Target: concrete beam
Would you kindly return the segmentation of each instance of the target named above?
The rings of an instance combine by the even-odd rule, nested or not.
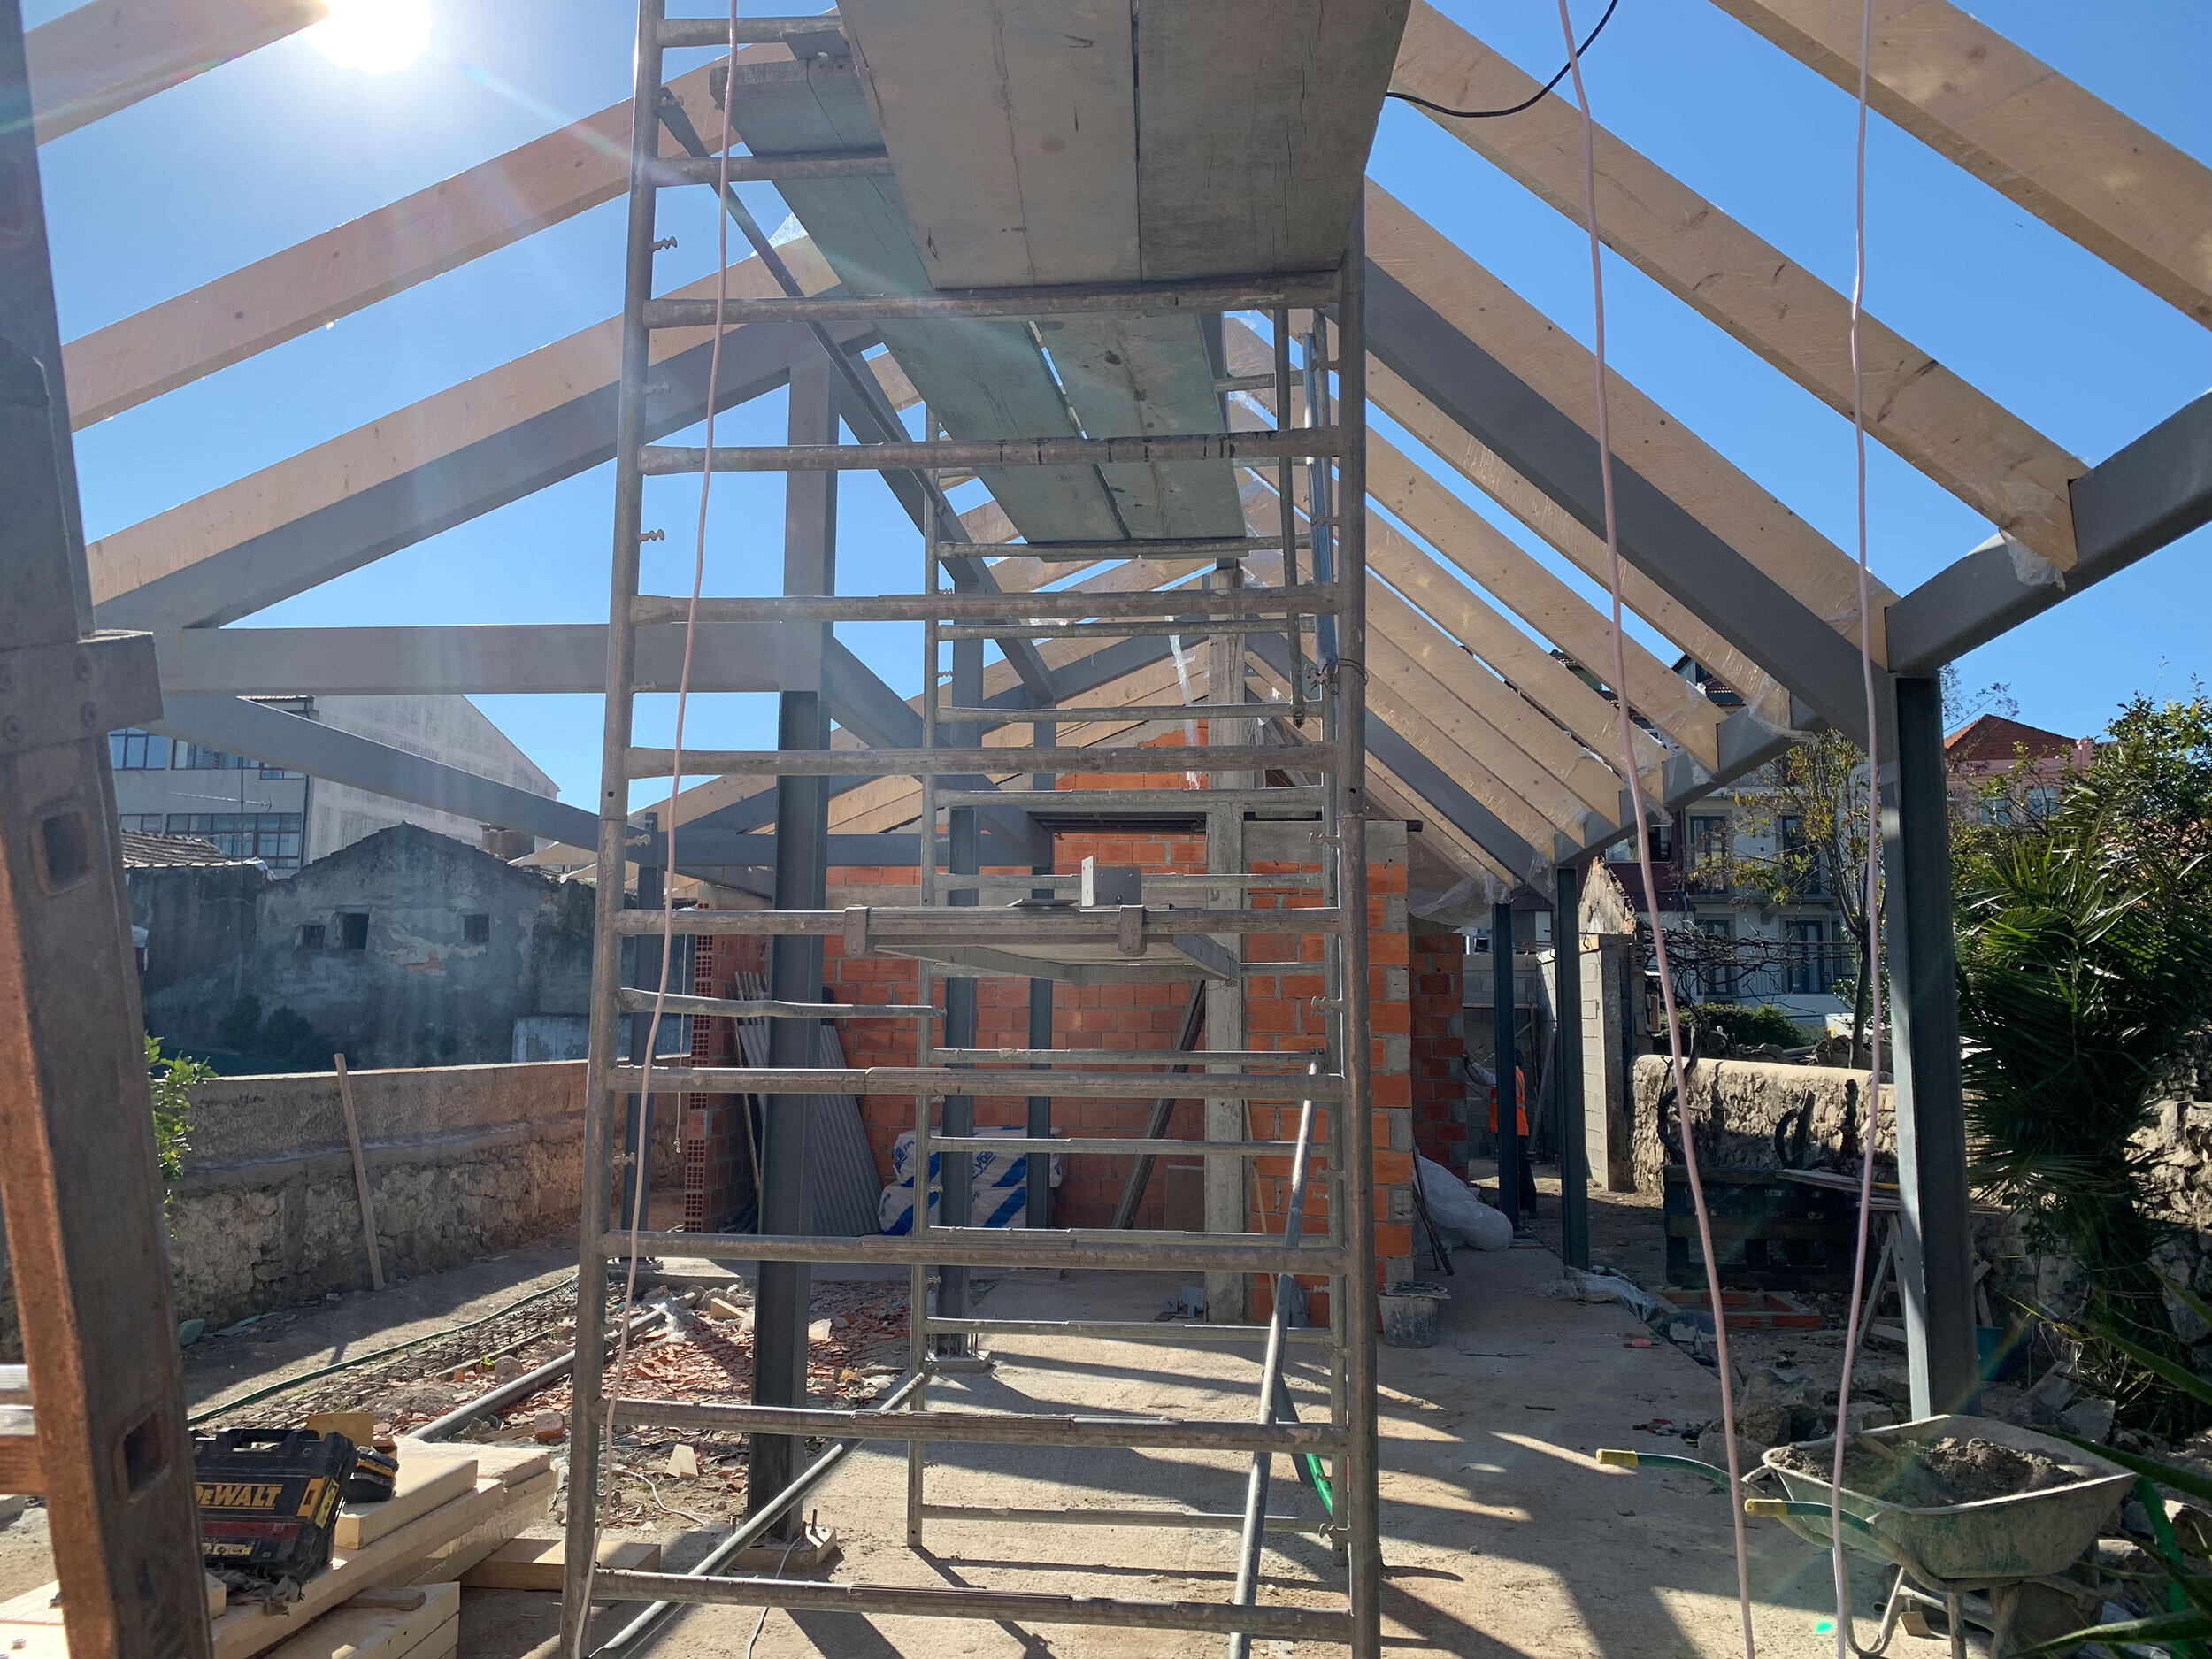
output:
[[[1865,740],[1864,703],[1857,651],[1851,643],[1617,455],[1613,466],[1621,554],[1693,613],[1855,741]],[[1391,369],[1595,534],[1603,532],[1600,459],[1594,438],[1440,316],[1389,273],[1371,261],[1366,273],[1371,349]]]
[[[1892,604],[1886,616],[1892,657],[1899,674],[1930,675],[1951,661],[2212,520],[2212,393],[2193,402],[2074,481],[2072,506],[2078,549],[2075,565],[2062,572],[2004,536],[1995,536]]]

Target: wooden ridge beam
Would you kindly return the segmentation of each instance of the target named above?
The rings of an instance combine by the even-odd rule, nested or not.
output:
[[[2212,169],[2124,114],[1947,0],[1876,0],[1868,78],[1870,103],[1886,118],[2205,326],[2212,326]],[[1855,97],[1861,19],[1860,0],[1714,0],[1722,9]],[[2040,553],[2043,549],[2015,526],[1999,524]]]
[[[25,34],[35,141],[43,144],[322,20],[330,13],[327,0],[89,0]]]
[[[368,306],[616,197],[626,190],[631,103],[626,100],[334,228],[66,343],[63,357],[74,427],[81,429]],[[710,145],[724,130],[702,66],[668,84]],[[742,48],[740,59],[788,58],[785,46]],[[102,3],[80,12],[129,10]]]
[[[1661,285],[1847,419],[1852,406],[1847,299],[1616,136],[1600,127],[1595,142],[1601,231],[1606,244]],[[2063,569],[2073,561],[2073,535],[2067,486],[2085,464],[1870,316],[1862,326],[1870,434],[1994,524]],[[1509,120],[1462,120],[1423,111],[1438,125],[1578,225],[1584,219],[1581,117],[1564,99],[1547,98]],[[1502,108],[1532,96],[1539,83],[1421,0],[1415,0],[1393,84],[1449,108]],[[1732,11],[1814,11],[1850,19],[1850,38],[1856,42],[1857,0],[1717,0]],[[1801,595],[1820,614],[1831,613],[1810,588]]]

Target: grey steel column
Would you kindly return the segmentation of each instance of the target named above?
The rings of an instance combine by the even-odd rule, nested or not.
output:
[[[1978,1369],[1971,1288],[1971,1248],[1950,874],[1949,816],[1939,680],[1932,677],[1895,679],[1895,764],[1883,816],[1897,1146],[1903,1216],[1900,1285],[1905,1313],[1912,1407],[1916,1417],[1962,1409],[1977,1389]]]
[[[941,1225],[956,1228],[972,1225],[972,1154],[948,1149],[940,1155]],[[977,1041],[977,980],[966,975],[947,978],[943,1040],[949,1048],[972,1048]],[[948,873],[975,875],[980,865],[980,827],[977,808],[955,808],[948,810]],[[983,703],[983,642],[979,640],[954,641],[952,681],[954,707],[975,708]],[[968,1313],[969,1270],[964,1266],[941,1267],[937,1312],[946,1317],[964,1317]],[[944,1098],[941,1119],[946,1137],[973,1135],[975,1100],[969,1094]],[[982,726],[970,723],[947,728],[949,744],[974,746],[982,742]],[[964,1355],[972,1346],[964,1335],[942,1338],[943,1353]],[[979,895],[970,888],[949,895],[949,904],[977,905]],[[926,1202],[926,1183],[917,1202]]]
[[[1029,979],[1027,1044],[1033,1048],[1046,1049],[1053,1046],[1055,982],[1047,979]],[[1049,1155],[1032,1153],[1025,1161],[1026,1223],[1033,1228],[1051,1226],[1051,1195],[1049,1181]],[[1048,1094],[1027,1097],[1025,1133],[1033,1138],[1050,1137],[1053,1125],[1052,1097]],[[1056,740],[1056,724],[1040,722],[1033,726],[1032,742],[1039,748],[1053,747]],[[1032,777],[1033,789],[1049,791],[1056,785],[1055,774],[1041,773]],[[1049,875],[1054,872],[1051,858],[1032,865],[1033,875]],[[1049,885],[1031,890],[1033,898],[1049,899],[1055,895]],[[1049,1072],[1048,1065],[1032,1068]],[[1215,319],[1217,340],[1219,319]]]
[[[649,1207],[652,1096],[632,1094],[626,1097],[622,1143],[625,1163],[618,1165],[617,1205],[618,1225],[624,1230],[649,1225],[649,1217],[638,1214]],[[637,936],[626,941],[626,984],[649,991],[660,986],[664,942],[657,937]],[[638,906],[649,913],[662,909],[665,896],[664,868],[641,863],[638,866]],[[634,1012],[627,1020],[633,1064],[641,1064],[652,1041],[653,1016],[649,1012]],[[658,814],[643,814],[639,820],[649,833],[659,830]],[[642,1160],[646,1172],[641,1197],[637,1161]]]
[[[1557,1043],[1556,1077],[1560,1100],[1563,1257],[1568,1266],[1583,1269],[1589,1267],[1587,1191],[1588,1171],[1583,1089],[1581,959],[1579,924],[1579,868],[1570,863],[1557,867],[1553,932],[1555,949],[1555,1024]]]
[[[806,1263],[763,1263],[758,1269],[753,1399],[757,1404],[804,1405],[811,1269]],[[780,776],[777,781],[774,901],[777,909],[825,909],[829,782],[826,777]],[[768,1098],[764,1138],[760,1232],[807,1235],[814,1232],[808,1096],[778,1095]],[[836,474],[794,472],[787,476],[784,593],[789,596],[835,592]],[[830,735],[829,707],[821,691],[821,658],[830,628],[799,626],[787,689],[779,695],[779,750],[826,749]],[[818,359],[793,371],[788,425],[792,444],[833,444],[838,439],[837,395],[831,365]],[[820,938],[778,937],[770,942],[770,995],[774,999],[813,1002],[821,1000],[823,946]],[[788,1436],[755,1436],[748,1502],[753,1509],[772,1501],[790,1482],[803,1460],[803,1442]],[[773,1018],[768,1022],[771,1066],[801,1068],[819,1065],[818,1021]],[[780,1541],[796,1536],[803,1517],[793,1509],[769,1529]]]
[[[1500,1209],[1517,1229],[1522,1225],[1519,1194],[1521,1150],[1517,1132],[1518,1102],[1515,1087],[1517,1064],[1514,1021],[1513,910],[1509,902],[1494,904],[1490,936],[1493,979],[1497,1164]]]

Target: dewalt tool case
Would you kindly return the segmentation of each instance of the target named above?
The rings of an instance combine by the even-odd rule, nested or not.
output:
[[[224,1430],[194,1439],[194,1463],[204,1561],[212,1567],[302,1582],[321,1571],[329,1562],[334,1518],[356,1466],[356,1447],[343,1435],[281,1428]]]

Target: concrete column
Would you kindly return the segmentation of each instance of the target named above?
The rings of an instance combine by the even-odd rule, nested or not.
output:
[[[1902,1206],[1901,1292],[1904,1308],[1914,1417],[1962,1409],[1976,1390],[1978,1371],[1971,1287],[1971,1222],[1969,1206],[1950,869],[1949,817],[1939,681],[1929,677],[1895,680],[1895,763],[1886,771],[1883,812],[1886,911],[1898,1156]]]
[[[753,1393],[755,1403],[798,1406],[805,1404],[810,1268],[807,1263],[762,1263],[758,1267]],[[774,903],[779,910],[818,910],[826,907],[828,779],[789,776],[777,779]],[[765,1102],[759,1226],[763,1233],[810,1234],[814,1229],[808,1135],[809,1096],[776,1095]],[[837,472],[787,474],[783,593],[794,596],[834,593]],[[795,627],[787,688],[779,694],[778,748],[784,750],[826,749],[830,734],[829,707],[821,689],[821,657],[830,629]],[[795,369],[790,386],[789,442],[794,444],[833,444],[839,435],[835,382],[826,359]],[[770,996],[780,1000],[818,1002],[822,988],[822,944],[819,938],[775,938],[769,948]],[[754,1436],[748,1498],[756,1507],[780,1494],[794,1477],[803,1455],[803,1442],[788,1436]],[[775,1019],[768,1022],[772,1066],[800,1069],[819,1064],[818,1022]],[[779,1541],[795,1537],[803,1519],[796,1507],[771,1530]]]

